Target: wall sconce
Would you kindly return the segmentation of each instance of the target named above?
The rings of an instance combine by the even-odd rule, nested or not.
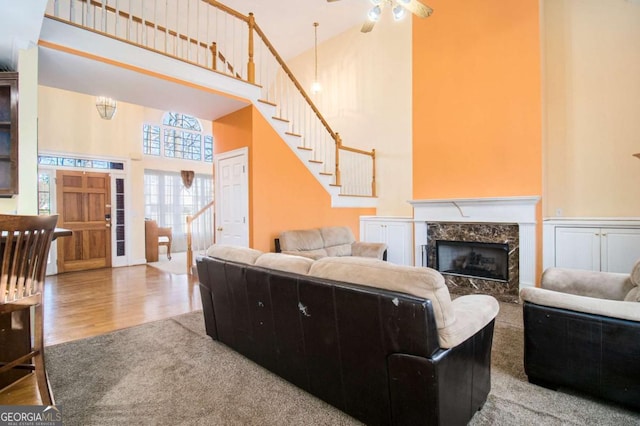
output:
[[[102,96],[96,97],[96,107],[98,111],[101,118],[107,120],[112,119],[115,114],[117,107],[117,103],[114,99]]]

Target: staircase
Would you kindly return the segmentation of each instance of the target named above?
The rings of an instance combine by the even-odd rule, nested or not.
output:
[[[98,0],[50,0],[45,17],[54,22],[45,26],[71,25],[95,34],[94,40],[107,38],[127,43],[124,47],[105,49],[106,58],[132,48],[142,48],[183,62],[183,73],[175,66],[170,66],[176,73],[176,78],[182,78],[186,75],[193,79],[199,79],[198,84],[250,101],[331,196],[333,207],[376,207],[375,150],[364,151],[344,145],[339,134],[332,129],[291,71],[264,34],[252,14],[245,16],[214,0],[180,0],[177,10],[165,10],[167,2],[155,0],[142,2]],[[135,54],[117,61],[152,71],[150,63]],[[88,43],[87,49],[93,53],[100,43]],[[195,11],[196,24],[179,17],[193,16]],[[170,59],[155,55],[154,63]],[[49,31],[55,39],[56,31]]]

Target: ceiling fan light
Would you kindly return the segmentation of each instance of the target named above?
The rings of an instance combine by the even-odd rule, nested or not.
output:
[[[406,13],[405,14],[405,9],[401,6],[400,5],[396,5],[392,10],[394,20],[397,21],[398,21],[404,18]]]
[[[380,19],[381,12],[381,10],[380,6],[376,6],[370,10],[368,14],[369,21],[376,22]]]

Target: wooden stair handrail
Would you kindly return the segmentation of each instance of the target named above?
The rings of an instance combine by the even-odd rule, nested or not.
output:
[[[210,208],[214,206],[215,202],[216,201],[211,201],[193,215],[188,215],[186,221],[187,219],[187,224],[190,224],[196,219],[204,213]]]
[[[336,140],[336,132],[333,131],[327,122],[299,82],[295,77],[289,68],[268,39],[257,23],[253,25],[255,30],[256,31],[285,73],[294,84],[295,86],[312,109],[317,117],[334,140]]]
[[[248,23],[250,18],[219,2],[215,0],[201,0],[209,4],[235,17]]]
[[[249,55],[253,57],[253,43],[252,30],[255,30],[267,47],[278,63],[312,109],[318,118],[335,141],[337,135],[331,128],[299,82],[293,74],[282,58],[256,22],[252,13],[246,16],[215,0],[202,0],[205,2],[246,22],[249,26],[250,33],[249,36]],[[249,83],[255,83],[250,77]]]
[[[335,174],[334,179],[337,186],[341,186],[341,175],[339,167],[339,150],[343,150],[366,155],[371,156],[372,160],[373,173],[372,188],[372,196],[376,197],[375,182],[375,149],[370,152],[346,146],[344,146],[338,133],[333,131],[323,116],[289,68],[268,39],[257,23],[253,22],[253,15],[250,13],[250,29],[253,28],[257,33],[265,44],[285,73],[293,83],[322,124],[331,136],[334,141],[335,147]],[[252,56],[252,42],[249,51]],[[252,58],[250,58],[250,65],[252,62]],[[251,34],[249,39],[252,40]]]
[[[248,47],[247,82],[255,85],[254,40],[254,31],[255,31],[285,74],[293,84],[322,125],[333,139],[335,147],[335,171],[334,175],[336,187],[341,185],[340,162],[340,149],[350,152],[371,157],[373,170],[372,196],[375,196],[375,150],[367,151],[343,145],[339,134],[333,130],[280,55],[255,20],[253,13],[246,16],[223,4],[216,0],[201,0],[207,4],[216,8],[227,14],[244,22],[248,25]],[[217,71],[217,58],[223,63],[232,76],[243,79],[217,48],[216,42],[206,43],[165,27],[143,18],[121,10],[117,7],[110,6],[103,0],[79,0],[83,3],[117,15],[129,21],[149,27],[197,46],[210,50],[213,58],[211,69]],[[81,25],[80,27],[118,39],[103,31]],[[127,39],[129,43],[160,53],[164,52],[139,44]],[[48,14],[45,16],[61,21],[65,20]],[[177,58],[186,62],[193,63],[182,58]],[[69,20],[68,23],[78,26]],[[168,52],[163,53],[171,56]]]
[[[215,200],[210,202],[193,215],[189,215],[186,217],[187,231],[187,258],[186,262],[187,266],[187,274],[191,275],[191,268],[193,264],[193,251],[192,247],[193,243],[192,238],[192,224],[194,220],[195,220],[203,214],[208,210],[214,206]],[[215,214],[214,219],[213,228],[215,229]]]

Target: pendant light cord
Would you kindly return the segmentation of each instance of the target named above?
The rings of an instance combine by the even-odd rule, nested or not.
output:
[[[314,22],[314,31],[315,35],[314,42],[315,65],[315,79],[316,83],[318,81],[317,72],[317,28],[319,24],[318,22]]]

